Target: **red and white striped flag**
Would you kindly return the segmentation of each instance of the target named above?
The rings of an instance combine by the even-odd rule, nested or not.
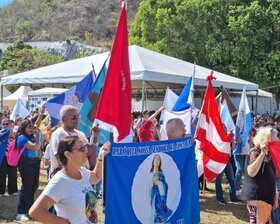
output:
[[[204,174],[206,179],[210,181],[214,179],[223,171],[229,160],[230,150],[230,144],[233,134],[231,133],[228,134],[221,120],[215,95],[214,89],[211,82],[214,77],[211,75],[207,77],[208,84],[204,98],[203,106],[202,106],[200,118],[197,125],[196,139],[197,139],[200,150],[203,152],[203,164]]]
[[[127,15],[126,12],[126,1],[122,0],[122,9],[118,24],[117,31],[111,55],[106,77],[102,92],[99,101],[96,116],[95,122],[99,124],[99,127],[108,131],[113,132],[114,136],[114,141],[118,142],[125,138],[130,132],[131,120],[131,86],[129,62],[128,47]]]

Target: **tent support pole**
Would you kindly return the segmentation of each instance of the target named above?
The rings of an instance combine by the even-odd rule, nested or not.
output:
[[[1,111],[3,111],[3,87],[2,83],[0,83],[1,87]]]
[[[254,114],[257,114],[258,108],[258,95],[259,91],[257,89],[256,91],[256,113]]]
[[[254,96],[251,96],[251,101],[252,111],[254,111],[256,115],[255,107],[254,98]]]
[[[142,113],[144,111],[144,107],[145,105],[144,106],[145,96],[145,82],[143,79],[142,84]]]

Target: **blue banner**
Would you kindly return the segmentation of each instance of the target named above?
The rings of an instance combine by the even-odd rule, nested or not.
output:
[[[63,105],[72,105],[74,106],[80,111],[84,102],[90,91],[94,83],[95,79],[93,75],[92,70],[88,75],[83,78],[82,80],[65,92],[58,95],[54,97],[47,101],[44,105],[49,114],[50,114],[52,123],[54,126],[57,125],[60,120],[60,110]]]
[[[0,167],[2,162],[2,161],[7,149],[8,139],[9,139],[10,129],[8,128],[4,128],[6,129],[2,129],[0,132],[3,135],[0,138]]]
[[[200,222],[200,215],[199,194],[197,172],[194,149],[194,143],[191,137],[180,139],[154,142],[134,143],[114,143],[111,147],[111,152],[108,156],[107,166],[106,215],[105,223],[110,224],[130,224],[141,223],[145,224],[158,223],[182,223],[194,224]]]
[[[84,102],[84,103],[80,111],[80,117],[78,125],[78,130],[82,131],[88,138],[91,134],[90,130],[94,121],[98,104],[99,99],[104,82],[106,75],[106,60],[102,68],[99,73],[95,82]],[[103,144],[107,141],[103,142],[101,143]]]

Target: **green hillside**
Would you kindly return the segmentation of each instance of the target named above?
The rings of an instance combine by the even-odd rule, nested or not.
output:
[[[11,4],[4,8],[0,9],[0,42],[13,42],[16,40],[20,39],[24,41],[47,41],[76,40],[95,46],[109,47],[114,36],[119,13],[120,11],[120,0],[16,0]],[[128,2],[128,12],[129,22],[133,19],[138,7],[140,0],[134,0]]]

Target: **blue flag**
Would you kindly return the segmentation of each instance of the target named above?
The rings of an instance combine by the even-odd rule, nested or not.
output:
[[[195,224],[200,222],[200,216],[199,193],[197,177],[197,172],[193,141],[191,137],[180,139],[154,142],[134,143],[114,143],[111,147],[111,153],[108,155],[107,170],[106,213],[106,218],[105,223],[110,224],[121,224],[141,223],[145,224],[158,223],[182,223]]]
[[[224,102],[220,102],[220,113],[221,119],[223,123],[223,125],[224,123],[227,129],[227,131],[231,131],[235,129],[235,126],[228,107],[226,100],[222,101]]]
[[[172,111],[181,111],[190,108],[192,106],[193,98],[193,75],[188,81],[186,84],[179,97],[172,109]]]
[[[9,139],[10,129],[8,128],[4,128],[6,129],[2,129],[0,132],[1,134],[5,134],[4,135],[0,137],[0,167],[2,162],[2,161],[7,149],[8,139]]]
[[[244,85],[238,112],[236,123],[235,139],[237,140],[241,140],[242,142],[241,144],[237,144],[235,149],[233,152],[233,154],[238,154],[242,152],[242,148],[245,147],[246,144],[248,140],[249,135],[252,129],[252,118],[246,94],[246,89]]]
[[[193,121],[196,125],[198,121],[197,113],[200,111],[195,107],[194,100],[194,83],[195,69],[195,65],[193,74],[189,80],[187,82],[179,97],[174,106],[172,109],[172,111],[180,111],[185,110],[189,108],[192,108],[192,119],[196,119]],[[191,124],[191,133],[193,137],[195,133],[195,130]]]
[[[93,74],[92,71],[87,75],[82,80],[65,92],[58,95],[54,97],[47,101],[44,105],[46,108],[51,117],[51,121],[53,125],[57,125],[60,120],[60,110],[63,105],[72,105],[76,107],[77,107],[78,111],[80,111],[84,102],[90,91],[93,85],[95,79]]]
[[[104,82],[106,74],[106,60],[99,73],[96,80],[84,102],[84,103],[80,111],[80,117],[78,125],[78,130],[82,131],[88,138],[91,134],[90,130],[94,121],[96,115],[96,111],[98,104],[99,99]],[[104,134],[103,131],[98,135],[101,135],[100,139]],[[106,143],[102,141],[102,142],[98,141],[103,144]]]

